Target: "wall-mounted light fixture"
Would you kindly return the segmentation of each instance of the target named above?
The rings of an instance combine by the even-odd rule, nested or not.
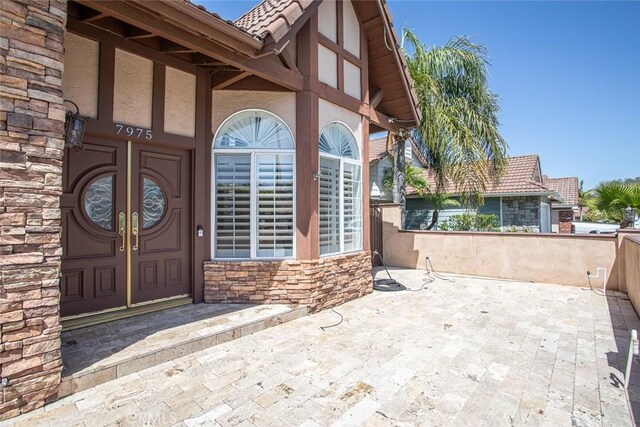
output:
[[[63,101],[72,104],[76,110],[75,114],[71,111],[67,111],[65,119],[65,132],[64,136],[65,142],[65,146],[69,148],[75,148],[78,150],[84,150],[83,141],[86,123],[89,119],[89,117],[83,116],[80,115],[79,107],[73,101],[67,100]]]
[[[314,171],[312,176],[314,181],[317,181],[322,174],[322,171]]]

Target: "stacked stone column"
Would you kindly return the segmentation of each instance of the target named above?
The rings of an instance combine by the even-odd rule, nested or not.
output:
[[[41,406],[56,397],[62,368],[60,349],[59,293],[59,276],[62,251],[60,201],[62,190],[63,133],[65,112],[62,90],[64,28],[66,21],[66,0],[3,0],[0,9],[0,374],[3,383],[0,390],[0,421]]]

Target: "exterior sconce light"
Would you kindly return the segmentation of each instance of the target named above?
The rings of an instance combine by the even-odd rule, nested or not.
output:
[[[65,142],[65,146],[69,148],[75,148],[78,150],[84,150],[83,141],[86,123],[90,118],[80,115],[79,107],[73,101],[67,100],[63,101],[74,105],[77,112],[67,111],[65,119],[65,131],[64,136]]]
[[[633,228],[634,226],[635,218],[635,214],[634,209],[630,206],[626,206],[628,207],[624,209],[624,218],[627,223],[627,227],[629,227]]]
[[[319,177],[322,175],[322,171],[314,171],[312,175],[312,177],[314,181],[318,181]]]

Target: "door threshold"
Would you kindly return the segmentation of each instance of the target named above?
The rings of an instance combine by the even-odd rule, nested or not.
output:
[[[193,302],[191,296],[179,296],[177,297],[154,301],[135,305],[130,308],[123,307],[111,310],[63,318],[61,320],[62,331],[68,331],[131,317],[143,314],[189,304]]]

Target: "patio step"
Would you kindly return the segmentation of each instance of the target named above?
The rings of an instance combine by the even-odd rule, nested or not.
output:
[[[239,338],[307,315],[307,308],[303,306],[220,304],[199,304],[177,307],[80,329],[63,332],[61,337],[64,366],[58,397],[63,397],[198,351]]]

